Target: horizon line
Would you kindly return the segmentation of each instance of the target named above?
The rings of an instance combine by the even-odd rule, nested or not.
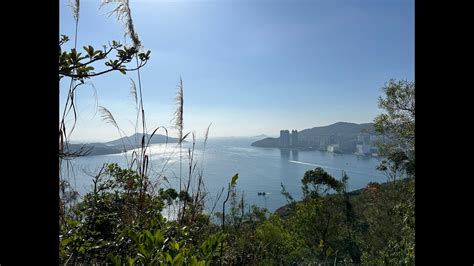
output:
[[[210,135],[209,138],[229,138],[236,137],[234,138],[243,137],[259,137],[260,135],[264,135],[267,137],[279,137],[279,133],[272,134],[262,133],[261,134],[243,135],[218,135],[214,136]],[[70,142],[81,143],[102,142],[107,142],[117,140],[121,138],[115,138],[110,140],[90,139],[86,138],[82,139],[81,138],[77,138],[75,139],[71,139]],[[369,124],[374,122],[369,122],[359,123],[353,122],[339,121],[326,125],[322,125],[306,128],[298,131],[309,129],[316,127],[321,127],[330,126],[339,123],[347,123],[360,125],[361,124]],[[173,135],[168,135],[168,137],[174,138],[178,137]],[[135,134],[134,132],[133,134],[123,137],[129,137]],[[195,139],[205,139],[202,137],[198,137]],[[167,135],[159,134],[155,134],[157,135],[161,135],[165,136]],[[286,129],[281,129],[284,130]]]

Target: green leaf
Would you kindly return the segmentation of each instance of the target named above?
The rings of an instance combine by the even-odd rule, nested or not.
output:
[[[179,243],[175,242],[172,242],[171,245],[177,252],[179,249]]]
[[[108,258],[114,263],[114,265],[118,266],[122,265],[121,258],[119,256],[115,256],[111,254],[108,254]]]
[[[140,244],[138,248],[139,253],[137,254],[140,255],[141,255],[146,258],[149,256],[148,252],[143,244]]]
[[[334,252],[332,248],[330,246],[326,251],[326,257],[327,257],[331,256]]]
[[[235,186],[236,184],[236,182],[238,178],[238,173],[234,175],[231,180],[231,186]]]
[[[195,256],[192,256],[190,260],[190,265],[198,265],[198,261]]]
[[[179,253],[179,254],[175,256],[172,262],[174,264],[180,264],[181,260],[182,262],[183,257],[182,253]]]
[[[164,239],[163,235],[160,231],[156,231],[154,235],[154,238],[156,242],[161,243],[162,243]]]
[[[127,256],[127,260],[129,265],[131,266],[134,265],[135,259],[132,258]]]
[[[149,231],[147,231],[149,230],[145,231],[145,235],[146,235],[148,239],[153,240],[154,238],[153,234]]]
[[[63,245],[66,246],[71,242],[71,239],[69,238],[67,238],[65,239],[60,242],[62,246]]]
[[[166,258],[167,262],[172,262],[173,260],[170,254],[169,253],[165,253]]]

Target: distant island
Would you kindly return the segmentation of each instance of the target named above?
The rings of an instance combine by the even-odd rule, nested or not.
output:
[[[118,139],[103,143],[92,143],[72,144],[68,144],[66,148],[66,152],[76,152],[82,149],[85,153],[85,156],[100,155],[112,154],[116,154],[128,151],[128,150],[135,149],[139,147],[143,136],[140,132],[135,134],[127,137],[123,137]],[[169,143],[177,143],[178,139],[159,134],[155,134],[150,140],[150,134],[145,134],[145,141],[150,144]]]
[[[299,131],[295,130],[281,130],[278,138],[267,137],[263,139],[253,142],[250,146],[270,148],[296,149],[301,150],[318,150],[327,151],[335,153],[353,153],[361,155],[377,155],[377,150],[376,143],[385,139],[382,136],[376,135],[373,123],[366,123],[360,124],[344,122],[340,122],[326,126],[315,127]]]

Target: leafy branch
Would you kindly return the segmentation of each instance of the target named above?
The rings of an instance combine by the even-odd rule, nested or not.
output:
[[[146,65],[146,64],[150,58],[151,51],[141,52],[135,47],[127,47],[115,41],[108,45],[110,47],[104,46],[104,50],[97,50],[90,45],[83,47],[85,53],[78,52],[74,47],[69,52],[61,50],[61,46],[69,40],[68,36],[62,35],[59,44],[59,78],[70,77],[83,83],[85,79],[92,77],[97,76],[113,71],[117,70],[124,74],[128,71],[135,71]],[[107,69],[95,72],[96,67],[95,67],[90,64],[107,59],[109,60],[104,63]],[[139,62],[136,67],[128,68],[127,64],[131,62],[135,56]],[[110,59],[112,51],[114,53],[117,59]]]

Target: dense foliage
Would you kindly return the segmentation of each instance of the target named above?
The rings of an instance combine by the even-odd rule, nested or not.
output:
[[[379,98],[379,107],[386,111],[375,118],[374,123],[375,130],[386,137],[387,141],[379,144],[380,153],[385,159],[379,167],[380,170],[384,171],[388,174],[390,179],[395,179],[403,177],[414,177],[415,167],[415,83],[402,80],[400,81],[390,80],[383,88],[385,95]]]
[[[324,195],[316,193],[315,189],[308,189],[303,200],[289,205],[291,213],[284,216],[254,206],[247,211],[242,199],[238,199],[236,193],[230,192],[230,210],[221,221],[224,226],[213,223],[207,214],[201,213],[192,220],[185,219],[184,223],[166,220],[161,213],[165,205],[179,199],[175,190],[161,190],[154,196],[148,194],[140,195],[137,182],[138,175],[111,163],[94,180],[94,190],[86,195],[81,202],[74,207],[73,213],[61,227],[61,263],[75,263],[112,262],[118,264],[129,263],[194,265],[209,264],[278,265],[319,263],[370,264],[412,264],[414,260],[414,211],[413,198],[414,180],[410,179],[382,184],[373,184],[362,190],[351,192],[345,190],[347,175],[338,181],[320,168],[308,171],[305,176],[313,176],[309,182],[307,177],[302,179],[303,188],[309,183],[320,189],[334,189],[335,193]]]

